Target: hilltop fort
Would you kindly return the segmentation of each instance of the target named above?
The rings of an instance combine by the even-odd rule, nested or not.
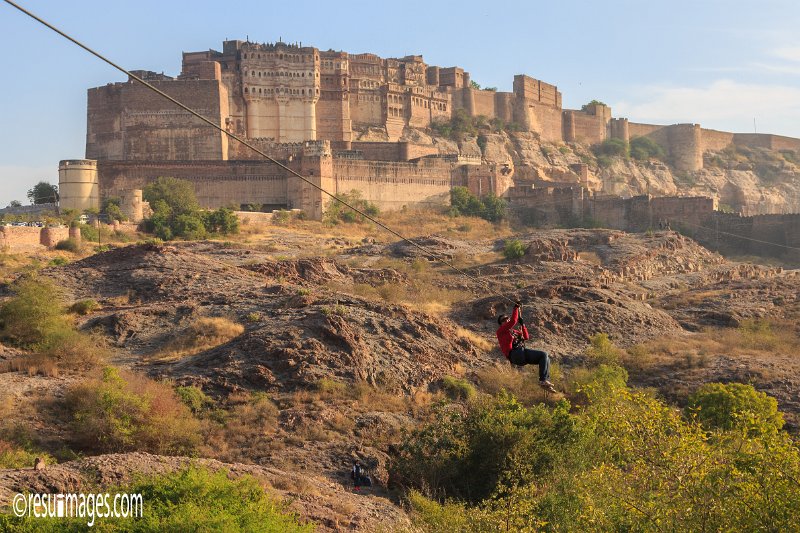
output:
[[[663,148],[664,159],[675,173],[699,172],[706,166],[708,152],[745,148],[800,154],[800,139],[767,134],[740,134],[704,129],[698,124],[652,125],[614,117],[609,106],[594,101],[579,110],[562,108],[562,96],[556,86],[525,75],[514,76],[512,93],[480,88],[463,68],[427,65],[419,55],[385,59],[372,54],[354,54],[280,42],[267,45],[232,39],[223,43],[222,51],[185,52],[178,77],[141,70],[135,74],[334,193],[359,190],[364,198],[389,211],[406,206],[447,203],[451,187],[463,184],[478,194],[492,193],[529,204],[532,195],[543,202],[554,197],[552,193],[531,193],[531,188],[571,187],[598,191],[590,166],[578,159],[548,168],[533,168],[511,158],[501,161],[487,153],[486,147],[470,150],[466,143],[423,141],[415,134],[459,116],[479,117],[542,143],[595,145],[615,138],[626,142],[636,137],[647,137]],[[61,206],[81,209],[98,206],[104,197],[121,197],[125,208],[136,218],[142,186],[159,176],[172,176],[193,181],[200,202],[206,207],[260,205],[263,209],[298,208],[315,218],[321,217],[327,200],[316,189],[289,177],[288,173],[133,80],[89,89],[85,159],[60,162]],[[756,214],[738,189],[722,188],[719,193],[740,213]],[[691,202],[677,211],[695,212],[696,205]]]

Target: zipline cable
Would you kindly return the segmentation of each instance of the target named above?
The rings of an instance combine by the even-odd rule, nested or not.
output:
[[[3,0],[8,4],[108,64],[171,102],[231,138],[241,143],[274,164],[326,195],[357,213],[393,235],[410,244],[423,252],[428,256],[441,262],[460,274],[479,283],[489,286],[488,282],[464,271],[455,266],[442,255],[414,242],[346,201],[329,192],[292,169],[276,160],[238,136],[226,130],[220,126],[149,83],[108,59],[104,56],[11,0]],[[498,296],[512,304],[516,301],[489,289],[490,294]]]

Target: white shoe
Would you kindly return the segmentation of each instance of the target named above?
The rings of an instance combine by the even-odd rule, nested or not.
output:
[[[557,390],[554,385],[550,381],[544,380],[539,382],[540,386],[547,391],[553,393],[557,393]]]

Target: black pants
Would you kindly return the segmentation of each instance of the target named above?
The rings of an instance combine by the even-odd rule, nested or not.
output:
[[[514,348],[509,354],[509,359],[511,363],[518,366],[522,366],[532,364],[539,364],[539,377],[540,381],[549,380],[550,376],[549,368],[550,364],[549,357],[547,353],[543,351],[524,348]]]

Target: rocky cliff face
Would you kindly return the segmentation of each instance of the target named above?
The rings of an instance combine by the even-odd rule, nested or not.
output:
[[[457,148],[464,155],[482,155],[487,162],[513,165],[516,180],[538,179],[559,182],[578,179],[570,172],[569,164],[584,163],[589,165],[589,187],[596,191],[623,196],[629,196],[649,193],[658,196],[687,195],[718,197],[720,207],[748,215],[776,213],[800,213],[800,166],[793,154],[738,147],[716,152],[709,151],[704,156],[704,169],[696,172],[678,172],[666,162],[655,159],[644,161],[614,157],[598,159],[588,145],[578,143],[554,144],[540,140],[538,134],[526,132],[499,133],[483,133],[478,137],[469,137],[457,143]],[[403,140],[438,145],[440,152],[456,149],[456,143],[408,129]]]

